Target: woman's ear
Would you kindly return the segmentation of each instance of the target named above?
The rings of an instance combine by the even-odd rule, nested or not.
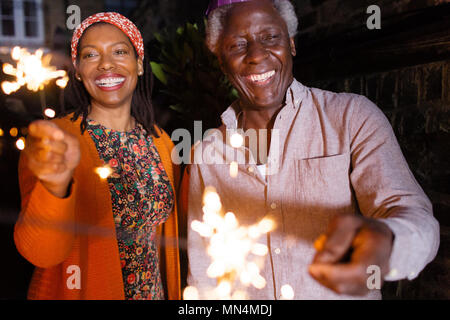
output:
[[[144,71],[144,67],[142,58],[138,58],[138,74],[139,76],[143,75]]]
[[[296,50],[294,37],[291,37],[290,40],[290,44],[291,52],[292,56],[296,56]]]

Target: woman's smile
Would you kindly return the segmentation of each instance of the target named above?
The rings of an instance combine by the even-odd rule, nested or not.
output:
[[[119,74],[115,74],[109,73],[111,74],[103,74],[97,77],[94,81],[98,88],[104,91],[113,91],[118,90],[124,86],[126,79],[127,78]]]

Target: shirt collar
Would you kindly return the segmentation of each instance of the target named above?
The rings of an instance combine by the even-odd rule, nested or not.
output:
[[[285,97],[286,105],[282,108],[293,108],[294,110],[299,107],[300,103],[306,95],[307,88],[295,79],[294,79],[292,83],[288,89],[286,93],[286,99]],[[241,111],[237,99],[222,113],[221,118],[224,125],[229,129],[237,129],[237,123],[238,115]]]

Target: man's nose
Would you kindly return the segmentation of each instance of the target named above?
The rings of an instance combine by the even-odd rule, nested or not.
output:
[[[245,59],[247,63],[253,64],[257,64],[259,63],[268,57],[268,53],[267,49],[259,42],[257,41],[253,41],[248,43],[248,48],[247,53]]]

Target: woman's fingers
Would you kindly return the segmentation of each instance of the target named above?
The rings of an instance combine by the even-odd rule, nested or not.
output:
[[[67,168],[64,162],[58,161],[60,162],[54,162],[50,161],[42,162],[35,159],[29,159],[28,164],[29,169],[39,178],[43,180],[44,176],[63,173]]]
[[[45,120],[37,120],[30,124],[28,131],[31,136],[35,138],[46,138],[59,141],[63,141],[64,137],[64,131],[60,129],[57,125],[49,121]]]

